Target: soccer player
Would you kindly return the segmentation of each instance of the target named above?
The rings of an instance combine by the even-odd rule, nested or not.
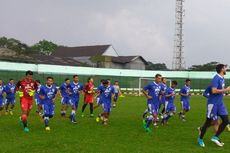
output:
[[[107,125],[108,123],[108,121],[111,109],[112,97],[114,96],[115,90],[114,92],[114,87],[110,85],[109,86],[109,82],[108,80],[104,80],[103,85],[104,86],[100,86],[98,90],[99,91],[98,94],[101,95],[101,100],[103,104],[103,113],[99,114],[97,118],[96,119],[97,122],[101,121],[100,120],[100,119],[102,120],[102,124]]]
[[[50,131],[49,122],[49,120],[53,117],[54,113],[55,104],[55,100],[57,92],[57,88],[56,87],[53,83],[54,81],[53,77],[47,77],[46,85],[42,86],[40,89],[39,95],[43,102],[44,113],[43,117],[45,125],[45,130]]]
[[[159,100],[160,92],[161,88],[159,84],[161,82],[162,76],[160,74],[156,74],[155,77],[155,81],[153,82],[151,82],[143,88],[143,93],[147,99],[147,106],[149,115],[148,115],[143,123],[144,123],[144,129],[148,132],[152,131],[149,129],[151,123],[154,122],[154,126],[157,126],[158,109],[159,105]]]
[[[68,78],[66,78],[64,83],[60,86],[59,90],[62,98],[61,99],[61,116],[64,117],[65,117],[67,108],[70,103],[70,86],[71,88],[70,83],[70,79]]]
[[[3,95],[5,91],[5,88],[3,84],[3,82],[0,78],[0,116],[2,113],[3,108],[4,110],[4,99]]]
[[[208,98],[207,112],[207,116],[206,120],[204,124],[201,128],[201,132],[199,136],[198,141],[199,146],[204,147],[205,147],[205,145],[203,139],[204,136],[208,127],[210,127],[212,120],[216,120],[218,117],[219,116],[221,118],[222,122],[218,128],[217,132],[215,134],[211,139],[212,142],[221,147],[223,147],[224,143],[222,142],[221,141],[219,137],[222,132],[224,131],[225,127],[229,124],[228,113],[223,101],[223,94],[230,91],[230,87],[229,85],[226,89],[225,86],[224,75],[226,75],[226,66],[223,64],[218,64],[216,67],[216,71],[217,73],[212,80],[211,86],[212,86],[211,92]]]
[[[12,79],[10,79],[9,82],[5,87],[6,98],[5,111],[6,115],[8,115],[8,111],[11,115],[13,115],[13,109],[15,105],[15,99],[16,87],[14,83],[14,80]],[[8,109],[10,105],[10,109],[8,110]]]
[[[185,115],[190,109],[190,95],[191,97],[190,89],[191,81],[190,79],[186,79],[185,81],[185,85],[181,88],[180,93],[179,93],[181,97],[181,113],[180,111],[179,116],[182,121],[186,121],[185,119]]]
[[[102,105],[103,107],[102,103],[101,94],[97,94],[96,98],[97,104],[98,105],[94,106],[94,110],[95,109]],[[102,79],[100,82],[99,86],[97,88],[97,93],[98,93],[101,86],[103,86],[103,82],[106,80]]]
[[[79,104],[80,96],[81,92],[82,94],[83,89],[83,85],[79,82],[79,78],[78,75],[74,75],[73,78],[73,82],[71,82],[70,87],[70,104],[72,108],[71,114],[70,115],[70,119],[72,123],[77,123],[76,116],[76,112]]]
[[[42,116],[42,102],[40,96],[39,98],[40,87],[41,89],[41,84],[40,80],[36,80],[37,86],[37,87],[35,95],[35,102],[37,106],[37,108],[36,113],[41,116]]]
[[[118,98],[121,94],[120,85],[119,87],[119,82],[117,81],[115,81],[113,86],[115,91],[115,94],[113,100],[113,107],[116,107],[116,105]]]
[[[172,81],[171,86],[172,87],[170,87],[165,90],[165,95],[164,93],[165,97],[165,112],[163,116],[163,118],[161,122],[163,125],[168,122],[169,118],[176,114],[176,107],[174,103],[175,95],[176,97],[175,90],[175,89],[177,85],[177,81]]]
[[[84,105],[82,107],[82,115],[80,116],[84,117],[84,111],[88,103],[90,106],[90,117],[94,117],[93,110],[94,94],[94,89],[93,78],[91,77],[89,77],[86,84],[85,83],[84,90],[84,94],[85,92],[84,99]]]
[[[29,70],[30,71],[26,71],[26,75],[25,78],[24,78],[18,82],[16,86],[18,91],[19,91],[20,103],[22,112],[21,115],[20,120],[20,124],[23,126],[24,132],[29,132],[29,128],[27,126],[27,122],[29,114],[32,108],[33,98],[33,97],[35,93],[36,88],[37,90],[37,85],[36,81],[33,80],[33,72]]]
[[[162,108],[161,114],[164,114],[165,112],[165,94],[167,87],[168,89],[166,82],[167,84],[167,79],[164,77],[162,77],[162,80],[160,84],[161,90],[160,95],[161,93],[160,98],[160,100],[159,111],[161,107],[163,104],[163,110]]]

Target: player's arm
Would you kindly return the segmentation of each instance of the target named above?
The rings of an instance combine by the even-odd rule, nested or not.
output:
[[[189,94],[184,92],[186,91],[183,89],[181,89],[179,93],[180,96],[185,96],[185,97],[189,96]]]
[[[39,92],[39,98],[43,100],[45,99],[45,95],[44,97],[45,93],[44,90],[41,86],[41,88]]]
[[[142,90],[142,92],[145,96],[147,99],[152,99],[152,97],[148,95],[147,90]]]
[[[230,91],[230,86],[226,87],[228,88],[222,89],[218,89],[215,87],[212,88],[212,93],[215,94],[223,93],[228,92]]]

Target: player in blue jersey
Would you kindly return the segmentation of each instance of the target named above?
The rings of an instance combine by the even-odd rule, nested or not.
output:
[[[68,78],[66,78],[64,83],[60,86],[59,90],[62,98],[61,99],[61,116],[64,117],[65,117],[67,108],[70,103],[70,86],[71,88],[70,83],[70,79]]]
[[[163,125],[168,122],[169,118],[173,116],[174,114],[175,116],[176,111],[176,107],[174,103],[175,95],[176,97],[175,89],[177,85],[177,81],[172,81],[171,86],[172,87],[167,88],[165,91],[165,112],[163,116],[163,118],[161,122]]]
[[[223,147],[224,143],[222,142],[221,141],[219,137],[222,132],[224,131],[225,127],[229,124],[228,113],[223,101],[223,96],[225,92],[229,92],[230,91],[230,87],[229,85],[226,89],[225,86],[224,75],[226,75],[226,71],[227,69],[225,65],[223,64],[218,64],[216,67],[216,71],[217,73],[212,80],[211,86],[212,86],[211,92],[208,98],[207,110],[207,114],[205,123],[204,124],[201,128],[201,132],[199,136],[198,141],[199,146],[204,147],[205,147],[205,145],[203,139],[204,136],[208,127],[212,126],[211,125],[212,120],[217,120],[219,116],[220,117],[222,121],[217,131],[213,137],[211,139],[212,142],[221,147]]]
[[[94,110],[95,109],[99,107],[102,106],[101,94],[97,94],[96,99],[97,104],[98,105],[94,106]],[[104,86],[103,83],[105,81],[103,78],[100,82],[99,86],[97,88],[97,93],[100,92],[99,90],[101,86]]]
[[[155,81],[150,83],[143,88],[143,93],[147,99],[147,106],[149,115],[147,116],[146,117],[143,123],[144,123],[144,129],[148,132],[150,132],[151,131],[149,127],[152,122],[154,123],[154,126],[157,126],[157,119],[158,115],[159,101],[160,91],[161,89],[159,83],[161,82],[162,76],[160,74],[156,74],[155,77]]]
[[[191,81],[190,79],[186,79],[185,82],[185,84],[181,89],[179,93],[181,97],[180,99],[181,101],[181,112],[179,114],[180,119],[183,121],[185,121],[185,115],[190,109],[190,98],[191,94],[190,91]]]
[[[40,90],[41,86],[41,84],[40,80],[36,80],[37,87],[35,95],[35,102],[37,106],[37,108],[36,113],[41,116],[43,115],[42,112],[42,101],[39,95]]]
[[[100,119],[102,120],[102,124],[107,125],[108,123],[108,121],[111,109],[112,97],[114,97],[114,92],[115,94],[114,87],[110,85],[108,80],[104,80],[103,85],[104,86],[99,86],[98,91],[99,91],[98,93],[100,96],[103,106],[103,113],[99,114],[97,118],[96,119],[97,122],[101,121],[100,120]]]
[[[79,104],[80,96],[80,95],[83,91],[83,87],[82,83],[79,82],[79,78],[78,75],[74,75],[73,78],[73,82],[71,82],[70,87],[70,104],[72,108],[71,114],[70,115],[70,119],[72,123],[77,123],[76,118],[76,112]]]
[[[49,120],[53,117],[54,113],[55,104],[55,100],[57,92],[57,88],[56,87],[53,83],[53,78],[51,77],[47,77],[47,79],[46,84],[41,87],[40,90],[39,95],[42,100],[44,111],[43,119],[44,119],[45,126],[45,130],[49,131],[50,129],[49,124]]]
[[[5,106],[5,111],[6,115],[8,115],[8,111],[11,115],[13,115],[13,109],[15,105],[15,101],[16,85],[14,84],[14,80],[12,79],[10,79],[9,82],[5,87],[6,98],[5,103],[6,101]],[[10,105],[10,109],[8,110],[8,109]]]
[[[162,105],[163,107],[163,108],[161,112],[161,114],[164,114],[165,112],[165,94],[167,87],[168,89],[166,82],[167,84],[167,79],[164,77],[162,77],[162,80],[160,84],[161,90],[160,95],[161,93],[160,98],[160,100],[159,111]]]
[[[3,108],[4,110],[4,96],[3,95],[5,91],[5,88],[3,84],[3,82],[0,78],[0,116],[2,113]]]

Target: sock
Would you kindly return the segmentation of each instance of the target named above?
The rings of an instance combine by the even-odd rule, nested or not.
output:
[[[46,127],[48,127],[49,121],[49,117],[44,117],[45,128]]]

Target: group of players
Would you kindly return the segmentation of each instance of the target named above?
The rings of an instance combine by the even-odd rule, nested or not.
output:
[[[230,132],[229,120],[228,117],[228,113],[223,101],[223,97],[225,93],[230,92],[230,85],[225,89],[225,84],[224,77],[226,74],[226,69],[227,71],[226,65],[222,64],[218,64],[216,67],[217,74],[213,77],[212,81],[203,94],[203,96],[207,98],[207,104],[206,121],[202,126],[198,128],[199,132],[198,143],[200,147],[205,147],[205,144],[203,138],[205,134],[208,127],[213,126],[214,130],[214,135],[210,140],[218,146],[223,148],[224,144],[220,139],[219,136],[225,130],[226,126]],[[150,83],[143,88],[143,93],[147,99],[147,108],[143,115],[143,127],[147,132],[151,132],[150,126],[153,122],[153,126],[157,126],[159,110],[162,104],[165,106],[162,111],[162,115],[161,124],[164,125],[176,112],[176,108],[174,103],[175,95],[175,89],[177,85],[177,81],[172,81],[170,87],[167,87],[166,83],[166,79],[161,76],[160,74],[156,74],[155,81]],[[191,80],[186,79],[185,84],[181,89],[179,93],[181,97],[181,110],[178,114],[181,120],[185,122],[185,114],[190,110],[190,106],[189,101],[191,96],[190,91]],[[223,120],[220,124],[219,119]]]
[[[82,112],[81,116],[84,117],[84,111],[87,105],[90,104],[90,116],[94,117],[93,110],[101,106],[103,108],[103,112],[96,117],[96,121],[101,122],[107,125],[113,101],[113,107],[115,107],[118,98],[121,93],[118,81],[115,81],[114,85],[111,85],[110,80],[102,80],[96,91],[94,89],[94,81],[92,77],[89,77],[85,85],[79,82],[79,76],[74,74],[72,82],[69,78],[66,78],[63,84],[58,88],[54,83],[54,77],[47,77],[46,82],[43,86],[39,80],[33,80],[33,71],[27,71],[25,77],[16,84],[14,84],[14,80],[10,79],[9,83],[7,85],[3,85],[3,82],[0,78],[0,113],[2,114],[4,107],[6,116],[9,112],[13,116],[13,109],[15,105],[15,94],[18,93],[19,94],[21,110],[22,112],[20,118],[20,124],[25,132],[29,132],[28,124],[27,123],[30,112],[32,108],[33,101],[34,97],[37,107],[36,113],[40,115],[44,121],[45,126],[45,130],[50,131],[49,120],[54,116],[55,104],[55,99],[59,93],[61,97],[61,116],[65,118],[67,109],[70,106],[72,110],[69,116],[71,123],[77,123],[76,116],[76,111],[78,107],[80,98],[80,94],[84,94],[84,103],[82,107]],[[94,99],[97,101],[97,105],[93,107]],[[4,101],[4,94],[6,94],[6,97]]]
[[[176,114],[176,107],[174,103],[174,101],[176,94],[175,90],[177,85],[177,81],[172,81],[170,87],[168,87],[166,83],[167,79],[159,74],[155,74],[155,81],[148,84],[143,88],[143,93],[147,99],[147,108],[144,113],[143,116],[143,126],[146,132],[151,132],[150,126],[152,122],[155,127],[159,126],[158,125],[159,119],[158,115],[162,116],[161,117],[161,124],[163,125],[167,123],[170,117],[171,117]],[[181,88],[179,94],[181,97],[181,110],[178,114],[181,120],[185,122],[185,115],[190,109],[190,95],[191,97],[190,88],[191,82],[190,78],[185,80],[185,85]],[[162,105],[163,106],[164,106],[161,112],[162,113],[159,113]]]

